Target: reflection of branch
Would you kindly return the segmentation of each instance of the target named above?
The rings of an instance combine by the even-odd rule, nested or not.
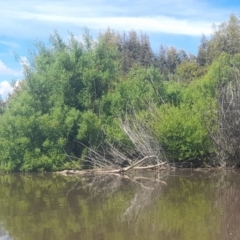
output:
[[[154,180],[150,178],[144,177],[134,177],[135,180],[146,180],[158,182],[164,185],[168,185],[167,184],[166,182],[159,179],[154,179]]]
[[[159,198],[161,191],[161,184],[166,185],[167,183],[159,179],[154,179],[143,177],[134,177],[135,182],[140,184],[141,188],[136,193],[134,197],[131,201],[128,207],[122,215],[122,221],[125,221],[127,218],[127,221],[137,221],[140,213],[148,206],[152,204],[153,202]],[[146,186],[147,182],[148,184],[152,183],[152,184],[151,188]],[[142,184],[144,183],[137,181],[139,180],[144,180],[146,184]]]
[[[86,170],[63,170],[65,171],[55,172],[58,174],[65,175],[63,176],[68,176],[70,174],[86,175],[88,175],[92,173],[92,171]]]
[[[123,182],[122,180],[129,180],[124,183],[131,183],[136,186],[135,191],[136,191],[134,196],[125,210],[121,217],[124,222],[127,218],[127,221],[136,221],[140,213],[145,210],[145,208],[149,206],[160,197],[162,187],[167,185],[167,183],[160,179],[155,176],[153,178],[149,177],[139,176],[134,176],[122,175],[115,173],[109,173],[107,174],[99,174],[94,177],[91,183],[88,184],[89,190],[93,197],[96,197],[100,195],[105,198],[108,198],[115,192],[119,189]]]
[[[81,182],[76,182],[78,183],[74,184],[74,186],[69,190],[68,191],[66,194],[66,198],[67,197],[69,193],[75,189],[75,187]]]
[[[122,183],[121,178],[117,177],[113,175],[103,174],[105,175],[96,175],[89,184],[86,185],[89,187],[89,192],[91,193],[92,197],[95,197],[101,194],[103,194],[104,198],[106,198],[118,190]]]
[[[72,191],[77,189],[86,188],[89,193],[91,198],[96,198],[107,199],[111,197],[115,192],[120,191],[123,184],[130,184],[135,187],[133,188],[134,194],[133,198],[127,203],[128,205],[124,210],[121,216],[122,221],[126,220],[130,221],[137,220],[139,215],[143,211],[150,205],[159,198],[162,188],[168,184],[159,177],[163,174],[154,175],[151,179],[151,177],[135,175],[124,175],[116,173],[107,173],[101,174],[99,173],[94,175],[90,175],[89,178],[85,178],[84,185],[80,182],[76,183],[67,193],[67,195]]]
[[[239,203],[240,193],[238,185],[234,177],[234,172],[230,172],[226,171],[225,174],[221,173],[221,178],[218,179],[217,184],[216,183],[217,188],[214,205],[212,211],[217,212],[215,211],[220,211],[223,216],[221,216],[222,221],[221,222],[221,223],[223,227],[226,238],[227,239],[240,239],[240,231],[239,226],[240,222],[239,213],[240,205]]]

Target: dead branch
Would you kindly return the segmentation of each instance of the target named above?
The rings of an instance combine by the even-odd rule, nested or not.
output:
[[[119,169],[105,170],[96,170],[97,173],[123,173],[128,171],[132,169],[133,170],[142,170],[158,168],[166,164],[167,163],[165,160],[165,162],[154,165],[142,167],[135,167],[138,165],[145,161],[145,160],[149,158],[153,157],[155,156],[147,156],[142,159],[132,164],[131,166]]]
[[[233,66],[232,73],[232,78],[230,82],[222,84],[219,89],[219,94],[217,102],[218,108],[218,114],[216,122],[213,124],[218,126],[217,131],[210,131],[210,136],[217,150],[216,152],[218,159],[218,163],[223,167],[227,165],[233,166],[239,164],[240,156],[240,74],[237,68]]]
[[[143,122],[139,119],[138,118],[136,113],[135,113],[130,117],[126,114],[124,121],[123,119],[119,119],[121,128],[131,141],[134,146],[135,150],[137,151],[140,156],[155,156],[155,158],[152,158],[153,162],[151,163],[159,163],[167,160],[166,157],[165,153],[162,147],[151,132],[151,131],[147,126],[147,124]]]
[[[127,171],[133,168],[137,165],[141,164],[143,162],[147,159],[155,157],[156,156],[147,156],[142,159],[134,163],[130,166],[122,169],[124,169],[124,171]]]
[[[82,175],[87,174],[104,173],[124,173],[130,170],[139,170],[156,169],[165,170],[168,168],[164,168],[162,167],[168,163],[166,161],[155,165],[145,166],[141,167],[137,167],[137,165],[141,164],[144,161],[150,157],[145,157],[144,158],[133,164],[131,166],[119,169],[102,170],[97,169],[87,170],[66,170],[59,172],[56,173],[64,175],[73,174],[78,174]],[[151,157],[153,156],[149,156]]]
[[[119,120],[121,129],[126,135],[132,144],[128,144],[131,146],[126,146],[121,143],[106,143],[96,150],[94,147],[87,147],[81,143],[84,147],[88,149],[88,154],[85,160],[86,164],[87,163],[98,172],[113,173],[122,173],[126,172],[130,170],[134,170],[155,169],[161,166],[166,164],[167,160],[164,150],[151,132],[146,123],[139,119],[134,111],[130,118],[127,114],[124,119]],[[142,164],[145,166],[140,166]]]

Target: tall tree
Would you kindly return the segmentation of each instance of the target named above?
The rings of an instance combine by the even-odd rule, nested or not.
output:
[[[172,47],[170,47],[170,48],[166,46],[160,45],[159,52],[155,57],[155,61],[154,65],[158,68],[163,75],[166,80],[170,80],[176,72],[177,68],[178,65],[182,63],[180,62],[187,61],[189,58],[185,51],[183,50],[177,50],[176,48]]]
[[[212,63],[214,59],[218,58],[222,52],[232,55],[236,55],[234,54],[240,53],[240,22],[238,18],[233,14],[232,14],[229,19],[228,21],[224,22],[219,25],[214,25],[213,28],[213,32],[209,40],[208,40],[203,36],[201,43],[198,50],[198,56],[197,60],[200,65],[204,65]]]

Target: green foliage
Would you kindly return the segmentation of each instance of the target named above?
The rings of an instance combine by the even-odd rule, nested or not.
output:
[[[82,112],[81,117],[78,127],[79,127],[78,133],[76,137],[76,140],[81,142],[88,146],[96,146],[100,144],[103,137],[103,133],[101,127],[101,120],[97,115],[90,111],[87,111],[83,113]]]
[[[177,101],[167,101],[171,104],[166,104],[159,108],[158,113],[155,117],[153,125],[159,140],[165,147],[171,157],[178,160],[197,158],[203,158],[213,151],[213,145],[208,135],[209,128],[213,132],[217,130],[216,121],[217,123],[217,106],[216,102],[218,95],[219,87],[225,84],[231,80],[239,67],[239,56],[238,54],[233,57],[223,53],[217,60],[215,60],[209,68],[207,73],[201,78],[193,81],[186,87],[179,88],[178,93],[176,90],[172,92],[171,87],[175,86],[171,82],[167,88],[168,96],[173,96],[172,99],[180,99]],[[216,125],[212,125],[213,122]]]
[[[189,84],[192,80],[197,79],[198,79],[205,74],[206,70],[206,68],[199,66],[195,60],[190,60],[192,61],[186,61],[180,62],[182,63],[178,65],[177,68],[176,72],[179,80],[181,82]]]
[[[185,84],[178,82],[172,81],[168,81],[163,83],[164,94],[163,97],[164,102],[170,104],[168,103],[175,105],[179,105],[183,98],[183,93],[185,88],[186,88]]]
[[[50,46],[47,46],[40,42],[36,43],[36,54],[33,58],[30,66],[25,66],[25,80],[19,89],[9,98],[1,118],[0,137],[1,141],[0,146],[2,153],[0,160],[1,169],[8,171],[18,170],[27,171],[41,171],[45,170],[50,171],[61,169],[69,160],[66,154],[79,158],[83,154],[84,147],[76,141],[81,141],[86,145],[97,145],[102,138],[100,114],[102,114],[101,109],[101,97],[111,89],[118,74],[117,52],[115,47],[109,47],[106,42],[101,41],[94,43],[89,36],[85,32],[84,39],[85,42],[78,42],[72,35],[68,43],[65,43],[57,33],[56,33],[50,37]]]
[[[165,80],[174,80],[172,79],[176,72],[178,65],[185,61],[187,61],[189,60],[189,56],[182,50],[177,50],[176,48],[172,47],[169,48],[165,46],[161,45],[160,44],[159,53],[155,56],[154,65],[154,66],[158,68],[164,77]]]
[[[171,98],[179,100],[171,101],[167,101],[171,104],[166,104],[159,108],[158,113],[155,117],[153,125],[159,140],[165,147],[170,157],[179,160],[183,160],[197,158],[202,159],[213,151],[213,145],[208,135],[208,128],[210,127],[213,132],[216,130],[216,126],[212,126],[211,123],[216,121],[216,112],[217,108],[216,103],[216,99],[218,95],[218,87],[231,79],[232,73],[232,63],[238,64],[238,54],[230,62],[230,58],[227,54],[222,54],[219,59],[214,62],[209,68],[208,72],[201,78],[193,81],[187,86],[180,88],[176,91],[173,83],[169,83],[167,90],[168,96],[174,96]],[[173,87],[173,92],[170,88]]]
[[[212,34],[210,39],[206,39],[204,36],[202,39],[201,45],[200,45],[198,53],[198,58],[197,58],[200,65],[206,65],[210,64],[219,57],[222,53],[226,53],[232,56],[236,54],[240,53],[240,45],[239,41],[240,35],[240,22],[238,18],[233,14],[231,14],[229,20],[218,25],[214,25],[213,28],[213,34]]]
[[[181,104],[180,106],[175,106],[165,105],[160,108],[157,117],[157,121],[155,120],[154,128],[157,137],[167,151],[169,156],[177,160],[183,160],[195,158],[200,158],[204,156],[211,151],[211,145],[208,139],[208,134],[206,129],[201,118],[200,113],[193,108],[185,104]]]
[[[134,109],[134,111],[139,111],[145,109],[153,102],[155,102],[159,104],[163,103],[163,100],[165,92],[163,84],[163,80],[162,76],[156,68],[147,68],[135,66],[129,71],[128,75],[121,79],[116,85],[115,91],[108,94],[103,100],[103,107],[104,111],[114,116],[123,116]]]
[[[203,159],[212,152],[212,143],[208,137],[208,129],[212,132],[217,131],[217,106],[216,102],[221,88],[237,75],[240,68],[239,33],[239,21],[233,14],[229,21],[216,27],[210,39],[203,37],[199,49],[198,56],[188,55],[182,50],[161,46],[159,54],[154,55],[147,36],[143,34],[139,35],[134,31],[121,35],[109,29],[94,40],[86,29],[83,35],[82,41],[78,41],[72,34],[66,43],[57,32],[50,36],[48,45],[37,41],[30,57],[30,65],[24,65],[25,78],[19,86],[6,101],[0,100],[0,169],[6,171],[50,171],[77,166],[86,156],[88,147],[100,148],[105,142],[120,143],[128,146],[132,143],[126,136],[119,125],[120,119],[127,117],[138,116],[149,127],[150,131],[155,132],[157,138],[171,157],[178,160],[197,158]]]

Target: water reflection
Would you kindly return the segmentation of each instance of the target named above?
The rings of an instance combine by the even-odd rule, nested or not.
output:
[[[11,240],[13,239],[9,237],[11,236],[9,236],[7,231],[3,228],[1,222],[0,224],[0,240]]]
[[[23,175],[19,174],[7,175],[0,175],[0,240],[57,239],[94,239],[105,240],[136,239],[193,240],[210,240],[216,239],[221,240],[240,239],[239,220],[240,203],[239,199],[240,193],[239,185],[240,181],[240,173],[231,171],[206,171],[198,171],[184,170],[175,172],[158,174],[146,173],[142,175],[123,176],[115,175],[80,176],[67,177],[56,175]]]

